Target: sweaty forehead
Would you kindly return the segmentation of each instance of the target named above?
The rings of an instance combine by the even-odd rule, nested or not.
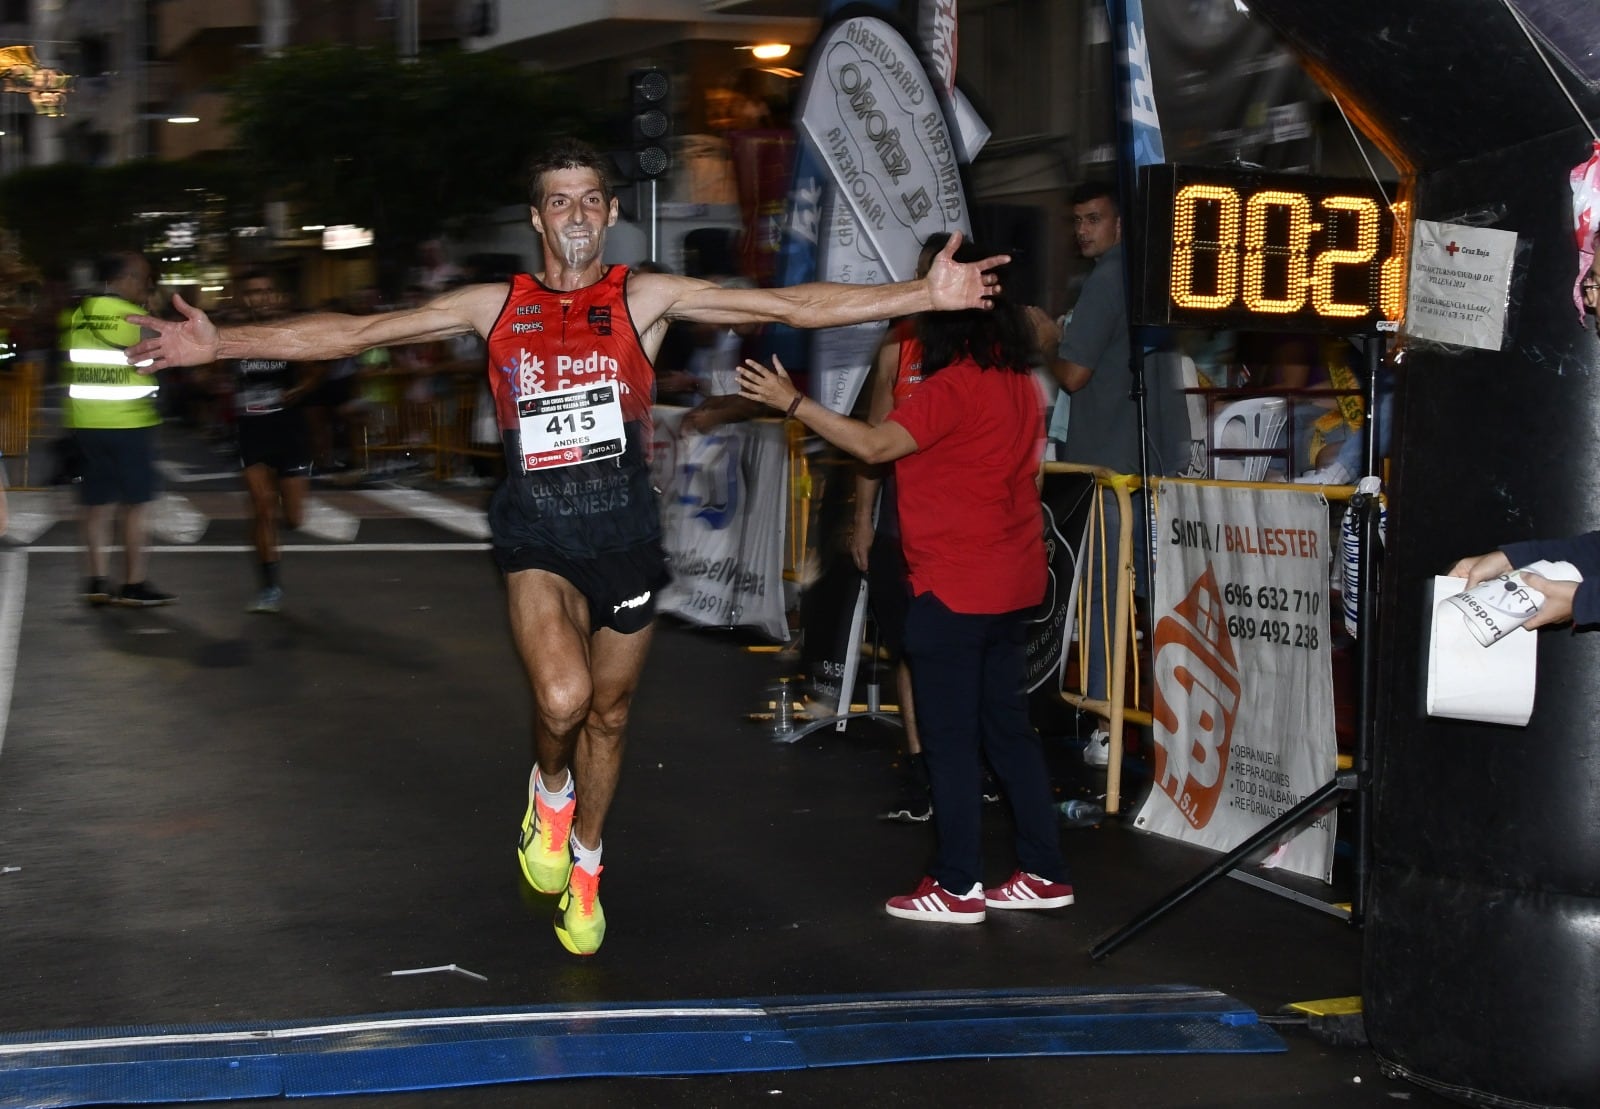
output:
[[[548,172],[545,177],[543,194],[546,200],[559,195],[574,198],[596,192],[603,192],[602,184],[597,173],[591,169],[583,168],[565,168]]]

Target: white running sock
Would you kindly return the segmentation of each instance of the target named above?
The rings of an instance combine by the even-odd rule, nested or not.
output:
[[[597,874],[600,868],[603,843],[591,849],[582,845],[573,834],[569,839],[573,855],[574,866],[581,868],[591,874]]]
[[[570,768],[567,773],[566,781],[560,790],[551,790],[546,785],[541,772],[536,767],[534,771],[534,785],[539,795],[550,808],[560,809],[575,798],[575,791]]]

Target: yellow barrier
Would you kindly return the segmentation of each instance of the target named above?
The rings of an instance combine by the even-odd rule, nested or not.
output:
[[[806,560],[810,531],[810,518],[813,490],[810,462],[804,450],[808,435],[806,427],[796,419],[784,422],[787,435],[787,484],[788,494],[787,507],[788,537],[783,574],[785,581],[799,581]]]
[[[1095,567],[1108,564],[1111,556],[1105,527],[1102,496],[1092,498],[1088,547],[1080,554],[1082,565],[1077,612],[1078,659],[1076,688],[1059,690],[1063,702],[1109,720],[1110,742],[1105,811],[1119,813],[1123,732],[1128,723],[1147,728],[1153,722],[1150,712],[1142,707],[1142,684],[1134,615],[1133,527],[1143,525],[1143,512],[1136,521],[1131,509],[1131,494],[1142,486],[1138,477],[1087,465],[1051,462],[1044,465],[1047,473],[1093,474],[1100,488],[1111,492],[1117,499],[1121,524],[1115,537],[1116,574],[1095,573]],[[1331,501],[1349,500],[1356,487],[1179,478],[1161,479],[1172,484],[1319,493]],[[1100,613],[1102,622],[1100,641],[1106,650],[1107,698],[1099,699],[1087,697],[1088,659],[1086,649],[1091,608]],[[1098,607],[1089,604],[1095,582],[1102,590]]]
[[[21,477],[15,488],[30,488],[30,446],[34,431],[41,369],[36,363],[25,361],[14,364],[13,368],[0,373],[0,452],[5,458],[21,460]]]
[[[490,442],[479,441],[474,434],[483,374],[476,369],[469,373],[444,368],[432,372],[426,387],[432,394],[418,399],[415,394],[416,376],[405,374],[377,375],[378,386],[369,390],[360,412],[363,469],[371,470],[371,455],[410,454],[438,481],[456,474],[465,458],[503,459],[503,448],[497,438]]]

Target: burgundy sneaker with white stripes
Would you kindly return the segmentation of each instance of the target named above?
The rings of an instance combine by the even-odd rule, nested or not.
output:
[[[983,899],[987,907],[999,909],[1048,909],[1073,905],[1075,898],[1071,884],[1056,883],[1018,869],[1002,886],[984,890]]]
[[[892,916],[913,920],[968,924],[983,923],[986,915],[983,888],[977,883],[964,895],[957,895],[945,889],[930,876],[925,876],[911,893],[891,898],[885,904],[886,911]]]

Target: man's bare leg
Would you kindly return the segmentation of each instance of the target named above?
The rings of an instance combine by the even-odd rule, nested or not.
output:
[[[605,628],[590,637],[587,601],[569,581],[545,570],[529,570],[508,574],[507,583],[512,631],[535,697],[535,749],[542,779],[553,788],[564,786],[568,770],[574,771],[579,807],[574,826],[581,844],[598,847],[620,770],[626,720],[652,636],[649,629],[626,636]]]
[[[597,848],[601,845],[603,827],[619,780],[625,743],[625,731],[633,698],[654,631],[651,627],[626,635],[607,628],[597,631],[591,639],[590,671],[593,685],[590,710],[579,733],[571,764],[576,775],[578,810],[574,825],[575,839],[584,847]]]
[[[278,482],[278,491],[282,506],[284,526],[291,530],[298,530],[304,522],[305,505],[310,485],[310,476],[302,474],[288,476],[280,476]]]
[[[277,531],[277,515],[279,492],[276,471],[264,464],[255,464],[245,468],[244,476],[252,507],[252,538],[258,559],[263,564],[276,564],[279,558]]]
[[[123,515],[123,532],[126,579],[127,584],[142,583],[146,581],[148,561],[148,522],[151,502],[127,505]]]
[[[108,569],[108,549],[111,542],[113,522],[117,506],[113,504],[83,506],[82,523],[89,577],[94,578],[106,578]]]
[[[587,601],[569,581],[547,571],[531,570],[508,574],[507,584],[512,630],[534,693],[537,778],[533,784],[519,857],[525,874],[535,888],[551,893],[566,874],[555,930],[567,950],[586,955],[597,950],[604,933],[604,917],[597,900],[603,829],[620,774],[627,716],[651,638],[649,628],[629,635],[603,629],[590,637]],[[571,863],[567,862],[567,842],[556,843],[557,829],[570,820]],[[559,796],[571,787],[576,799],[563,803]]]

